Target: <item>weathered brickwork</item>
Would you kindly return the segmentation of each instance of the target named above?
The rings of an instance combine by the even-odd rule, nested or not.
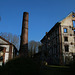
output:
[[[43,45],[42,48],[43,46],[42,50],[45,51],[43,53],[47,52],[46,58],[47,56],[48,60],[47,61],[51,64],[61,64],[59,65],[67,64],[71,61],[73,60],[73,55],[75,52],[75,31],[74,33],[75,29],[74,31],[75,26],[74,28],[74,22],[72,21],[75,21],[75,12],[74,14],[73,12],[69,14],[66,18],[59,22],[55,24],[53,28],[45,35],[41,41]]]
[[[29,19],[28,15],[29,16],[28,12],[24,12],[23,15],[22,30],[21,37],[20,46],[20,50],[19,51],[21,56],[23,56],[27,57],[28,55],[28,17]]]

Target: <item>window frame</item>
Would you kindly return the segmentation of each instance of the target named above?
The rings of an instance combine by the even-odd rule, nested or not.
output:
[[[66,27],[65,29],[64,27],[64,33],[67,33],[68,32]]]
[[[72,20],[73,26],[75,29],[75,20]]]
[[[64,42],[68,42],[68,37],[66,35],[64,38]]]
[[[69,45],[64,45],[65,52],[69,52]]]

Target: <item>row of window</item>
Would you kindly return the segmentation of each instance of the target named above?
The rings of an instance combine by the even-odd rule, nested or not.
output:
[[[52,54],[56,53],[60,52],[57,50],[60,48],[53,48],[55,49],[51,48],[53,49],[49,48],[51,49],[50,52],[51,53],[54,53]],[[69,52],[69,45],[64,45],[64,48],[65,52]],[[51,52],[51,51],[52,51],[53,52]]]
[[[73,20],[73,27],[75,28],[75,20]],[[64,28],[64,33],[67,33],[67,28]],[[75,31],[75,29],[73,30]]]
[[[64,37],[64,42],[68,42],[68,37]],[[75,36],[74,38],[74,43],[75,41]]]
[[[64,33],[67,33],[67,28],[64,28]],[[75,28],[74,30],[74,35],[75,33]]]

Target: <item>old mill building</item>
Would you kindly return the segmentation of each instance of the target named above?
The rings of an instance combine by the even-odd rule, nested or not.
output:
[[[47,62],[51,64],[61,64],[59,65],[65,64],[69,64],[72,60],[73,62],[73,60],[75,53],[75,13],[73,12],[71,13],[65,18],[61,21],[56,23],[50,31],[46,33],[46,35],[42,38],[41,43],[42,41],[42,50],[44,55]]]
[[[17,54],[17,50],[15,46],[11,43],[3,38],[3,37],[0,36],[0,66],[1,66],[7,62],[11,59],[13,59]]]

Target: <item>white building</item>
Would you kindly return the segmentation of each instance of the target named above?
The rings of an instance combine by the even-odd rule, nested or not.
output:
[[[17,55],[17,50],[15,46],[11,43],[0,36],[0,65],[1,67],[3,63],[4,64],[9,60],[13,58]]]

